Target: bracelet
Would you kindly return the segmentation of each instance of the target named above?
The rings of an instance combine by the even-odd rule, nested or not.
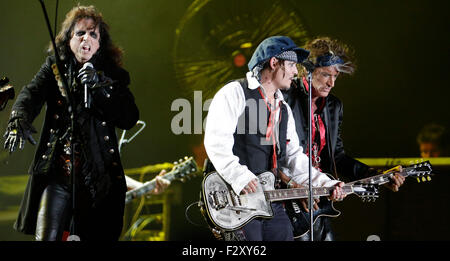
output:
[[[292,178],[291,178],[287,184],[287,188],[292,188],[293,186],[293,182],[294,182]]]

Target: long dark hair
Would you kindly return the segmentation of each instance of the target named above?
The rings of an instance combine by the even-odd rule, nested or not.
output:
[[[105,63],[111,63],[121,67],[122,61],[123,50],[113,44],[109,32],[109,27],[105,22],[101,13],[97,11],[93,5],[89,6],[82,6],[78,5],[70,10],[66,15],[66,17],[62,25],[61,29],[56,37],[55,42],[62,60],[64,60],[74,56],[70,48],[70,41],[73,35],[73,31],[76,23],[82,19],[87,18],[93,19],[94,23],[99,26],[100,36],[100,47],[94,56],[96,60]],[[48,49],[49,53],[53,53],[53,47],[51,43]]]

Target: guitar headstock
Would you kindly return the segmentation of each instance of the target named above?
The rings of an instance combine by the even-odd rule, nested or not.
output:
[[[360,197],[363,202],[375,202],[375,201],[378,197],[378,190],[377,185],[369,184],[356,184],[358,185],[353,185],[353,193],[354,193],[359,197]]]
[[[190,178],[190,176],[198,171],[198,167],[193,157],[187,157],[187,156],[183,158],[185,159],[181,159],[178,161],[174,162],[174,166],[171,171],[172,172],[175,179],[178,179],[184,182],[186,179]]]
[[[431,181],[431,177],[432,173],[431,163],[429,161],[426,161],[422,162],[417,162],[414,164],[412,164],[408,167],[406,169],[407,176],[416,177],[416,178],[419,183],[422,182]]]

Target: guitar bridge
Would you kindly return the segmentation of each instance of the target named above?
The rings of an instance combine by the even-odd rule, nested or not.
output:
[[[217,210],[222,209],[228,206],[229,202],[228,203],[227,192],[223,190],[224,191],[211,191],[208,196],[209,196],[209,201],[213,208]]]

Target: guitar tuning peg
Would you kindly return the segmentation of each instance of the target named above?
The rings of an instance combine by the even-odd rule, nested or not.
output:
[[[422,176],[422,181],[425,182],[426,180],[425,176]]]
[[[184,160],[187,160],[189,158],[186,156],[185,155]]]
[[[425,177],[427,178],[427,181],[431,181],[431,177],[429,176]]]
[[[420,177],[418,177],[416,178],[418,183],[422,182],[420,181]]]

